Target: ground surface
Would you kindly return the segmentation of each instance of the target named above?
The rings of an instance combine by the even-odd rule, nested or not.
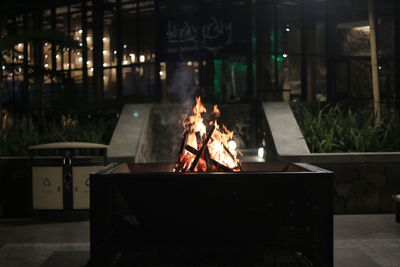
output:
[[[89,221],[75,222],[51,223],[29,219],[7,220],[2,219],[0,223],[0,267],[48,267],[52,266],[63,267],[80,267],[85,265],[89,255]],[[388,267],[400,267],[400,224],[395,224],[394,215],[335,215],[334,233],[335,239],[334,243],[335,249],[335,267],[373,267],[377,266]]]

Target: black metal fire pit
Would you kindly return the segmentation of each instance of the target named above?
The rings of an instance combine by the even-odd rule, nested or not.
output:
[[[307,164],[259,163],[247,163],[242,166],[244,172],[234,173],[171,173],[173,165],[161,164],[152,164],[114,165],[101,172],[91,175],[91,263],[95,266],[224,266],[228,265],[253,266],[333,266],[333,173]]]

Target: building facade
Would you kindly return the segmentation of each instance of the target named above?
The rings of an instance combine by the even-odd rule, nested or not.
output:
[[[51,108],[72,105],[82,106],[105,102],[118,103],[147,101],[152,102],[180,102],[199,94],[215,102],[250,102],[256,100],[284,100],[331,101],[351,100],[364,102],[372,100],[370,33],[368,18],[368,1],[358,0],[165,0],[143,1],[139,0],[72,0],[68,1],[42,1],[39,9],[21,14],[11,21],[17,31],[57,30],[71,35],[80,45],[82,49],[72,49],[48,42],[23,42],[16,44],[12,56],[3,60],[2,75],[3,79],[2,102],[14,108]],[[381,93],[383,101],[391,107],[398,106],[400,79],[396,74],[400,67],[399,31],[400,27],[400,4],[395,0],[375,1]],[[27,65],[37,66],[36,71],[28,71]]]

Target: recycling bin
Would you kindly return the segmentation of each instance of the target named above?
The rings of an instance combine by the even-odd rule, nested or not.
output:
[[[101,144],[81,142],[59,142],[30,146],[32,173],[32,192],[33,210],[84,210],[90,208],[90,185],[89,175],[94,172],[101,170],[107,164],[107,145]]]

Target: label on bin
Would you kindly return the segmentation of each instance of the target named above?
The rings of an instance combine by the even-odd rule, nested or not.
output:
[[[51,183],[49,179],[47,178],[45,179],[44,179],[42,184],[44,185],[42,186],[48,186],[46,187],[51,186]]]

